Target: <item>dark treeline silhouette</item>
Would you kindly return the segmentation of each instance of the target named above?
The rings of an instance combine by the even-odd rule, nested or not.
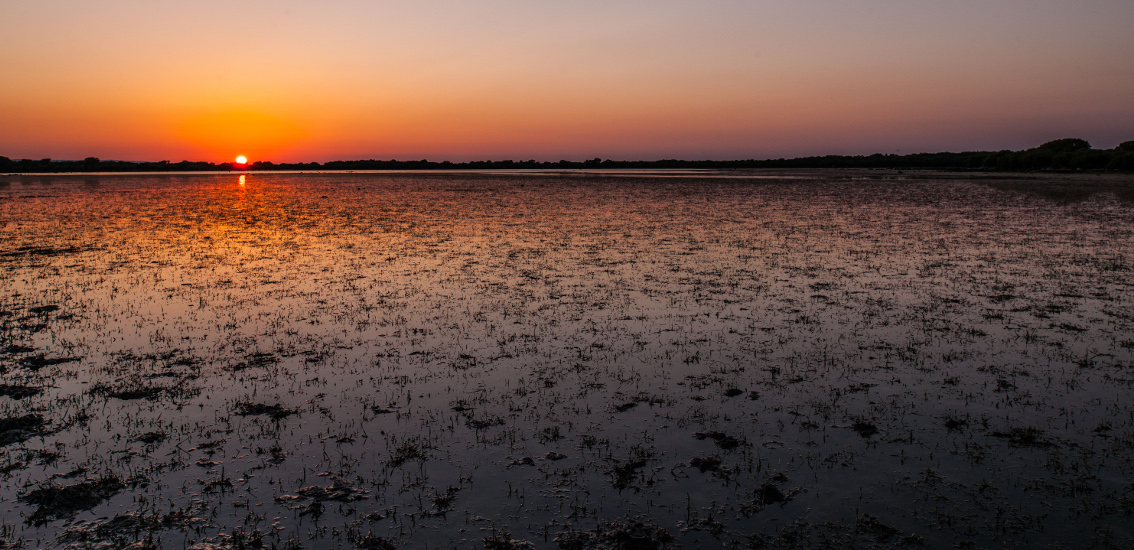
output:
[[[103,161],[92,156],[80,161],[29,160],[13,160],[0,155],[0,173],[67,172],[151,172],[174,171],[374,170],[581,169],[747,169],[770,168],[856,168],[1010,171],[1061,170],[1134,170],[1134,141],[1127,141],[1112,149],[1092,149],[1087,140],[1068,138],[1049,142],[1034,148],[1020,151],[915,153],[906,155],[878,154],[863,156],[828,155],[787,159],[713,161],[668,159],[652,161],[619,161],[599,158],[583,161],[561,160],[557,162],[490,160],[454,163],[449,161],[436,162],[425,160],[359,160],[301,163],[277,163],[258,161],[247,165],[183,161],[174,163],[169,161],[149,162]]]

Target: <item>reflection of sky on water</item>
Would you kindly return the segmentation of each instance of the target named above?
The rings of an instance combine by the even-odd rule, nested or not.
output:
[[[855,505],[903,531],[940,543],[972,539],[984,546],[1011,536],[983,528],[978,506],[1011,506],[1019,522],[1043,513],[1059,515],[1047,533],[1059,541],[1103,526],[1130,537],[1108,514],[1096,521],[1068,514],[1070,496],[1036,484],[1088,483],[1099,505],[1119,505],[1129,436],[1132,297],[1129,276],[1134,209],[1104,198],[1066,206],[962,181],[661,179],[638,174],[595,179],[513,175],[255,174],[255,186],[242,175],[152,176],[20,178],[1,202],[5,341],[83,360],[31,373],[17,366],[23,355],[6,356],[7,381],[52,386],[43,397],[0,401],[4,415],[86,411],[93,419],[44,438],[68,449],[57,465],[16,470],[0,489],[6,496],[82,465],[93,473],[147,471],[168,481],[115,497],[107,510],[126,513],[137,495],[188,505],[193,497],[226,511],[210,521],[221,532],[241,523],[225,499],[251,500],[269,516],[294,517],[299,534],[314,524],[274,497],[330,482],[310,472],[329,472],[371,492],[355,513],[325,512],[322,523],[346,526],[365,513],[398,507],[397,518],[364,525],[405,544],[449,544],[461,540],[456,518],[479,516],[533,542],[542,524],[576,525],[645,514],[690,546],[703,531],[681,531],[689,498],[698,510],[711,505],[734,539],[803,517],[856,528]],[[193,463],[206,457],[199,445],[224,438],[223,471],[237,483],[229,498],[203,492],[196,480],[222,473]],[[752,491],[767,482],[802,491],[788,504],[751,512]],[[109,457],[139,433],[167,431],[173,440],[123,462]],[[232,414],[235,402],[277,403],[301,412],[278,422]],[[90,390],[99,386],[181,388],[153,401],[106,398]],[[1042,466],[1056,452],[1101,473],[1087,481]],[[970,515],[955,527],[938,525],[925,491]],[[1035,426],[1053,446],[1020,446],[994,434]],[[690,435],[708,430],[736,436],[748,444],[728,451]],[[389,459],[407,444],[419,445],[429,460],[391,468]],[[59,304],[45,328],[31,331],[27,307]],[[457,490],[451,515],[431,514],[429,497]],[[646,460],[621,491],[612,485],[620,466]],[[867,440],[847,427],[866,420],[881,432]],[[716,456],[724,469],[700,472],[688,463]],[[975,505],[967,498],[983,479],[995,486]],[[935,488],[917,482],[929,469],[948,481]],[[271,444],[288,455],[280,465],[263,462]],[[960,432],[943,428],[946,417],[965,421]],[[18,504],[3,519],[21,526]],[[1113,438],[1092,431],[1106,423]],[[535,466],[509,466],[527,456]]]

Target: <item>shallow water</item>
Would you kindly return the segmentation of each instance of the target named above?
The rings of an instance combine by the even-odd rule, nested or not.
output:
[[[1070,203],[962,177],[862,172],[790,172],[745,174],[273,174],[0,176],[0,537],[32,547],[184,547],[205,541],[223,547],[619,547],[623,545],[774,547],[931,545],[1124,547],[1134,544],[1134,206],[1103,192]]]

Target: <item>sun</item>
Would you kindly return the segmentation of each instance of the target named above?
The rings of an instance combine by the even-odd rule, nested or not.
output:
[[[235,160],[237,164],[247,164],[247,159],[245,156],[241,155],[237,156]]]

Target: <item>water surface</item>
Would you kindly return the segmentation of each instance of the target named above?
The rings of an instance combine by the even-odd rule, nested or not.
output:
[[[0,499],[1,536],[29,547],[183,547],[204,542],[226,547],[617,547],[622,544],[749,547],[848,546],[1126,546],[1134,543],[1134,363],[1134,207],[1084,175],[995,180],[953,175],[799,171],[778,173],[263,174],[0,176]]]

